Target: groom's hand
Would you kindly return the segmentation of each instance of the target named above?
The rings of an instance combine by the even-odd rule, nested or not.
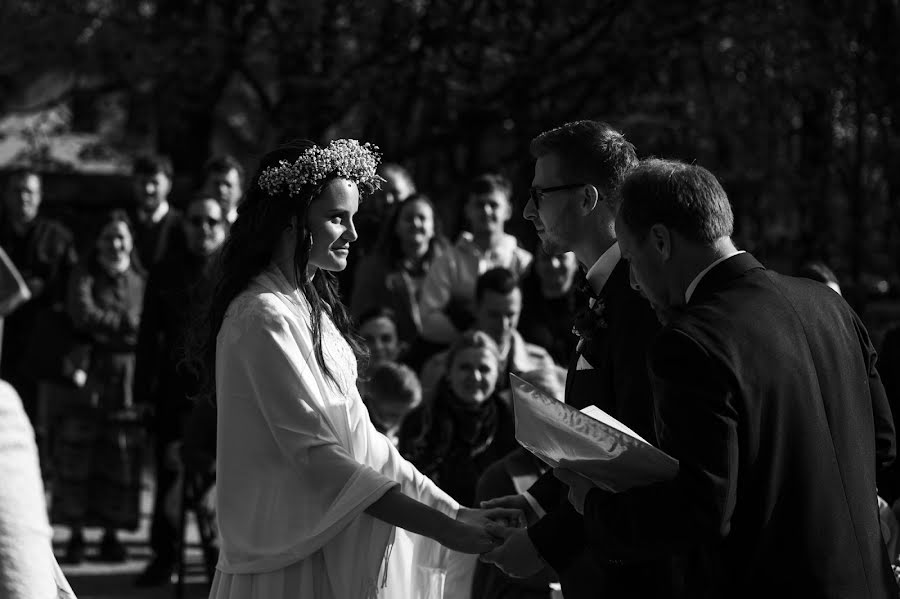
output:
[[[555,477],[564,483],[569,486],[568,499],[578,513],[583,515],[586,496],[595,486],[593,482],[581,475],[571,470],[563,468],[555,468],[553,472]]]
[[[488,532],[494,536],[503,539],[503,544],[495,549],[481,556],[480,560],[486,563],[494,564],[509,576],[517,578],[526,578],[534,575],[544,569],[545,564],[538,554],[527,533],[527,529],[519,528],[508,528],[492,524],[487,527]]]
[[[480,507],[488,509],[493,508],[507,508],[519,510],[523,514],[524,520],[522,526],[534,524],[539,518],[523,494],[505,496],[480,502]]]
[[[499,507],[487,509],[472,509],[460,507],[457,516],[457,520],[475,526],[486,528],[490,525],[494,524],[498,524],[503,527],[514,528],[523,527],[526,525],[524,516],[520,509]]]

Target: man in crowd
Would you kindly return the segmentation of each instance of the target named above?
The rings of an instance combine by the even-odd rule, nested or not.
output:
[[[681,462],[676,478],[615,494],[602,491],[574,472],[562,470],[555,473],[570,486],[569,501],[584,516],[586,541],[596,559],[616,560],[664,554],[691,548],[703,556],[683,573],[688,597],[743,597],[780,596],[888,598],[899,594],[882,538],[875,494],[877,471],[894,460],[895,442],[891,413],[875,365],[875,352],[862,322],[839,295],[818,283],[768,272],[751,254],[737,251],[731,239],[733,217],[728,198],[715,176],[700,166],[652,159],[631,172],[624,184],[616,226],[624,259],[629,260],[632,284],[647,298],[665,326],[651,346],[648,359],[660,447]]]
[[[496,342],[500,353],[499,373],[496,390],[502,392],[509,388],[509,375],[552,368],[554,363],[548,352],[542,347],[526,342],[518,332],[517,327],[522,308],[522,293],[516,278],[508,269],[500,267],[487,271],[479,277],[476,286],[476,317],[472,328],[484,332]],[[446,352],[441,352],[431,357],[422,368],[421,379],[425,398],[432,397],[442,376],[446,370]]]
[[[511,186],[508,180],[499,174],[489,173],[478,177],[471,182],[464,210],[469,227],[449,250],[435,260],[423,284],[420,301],[420,310],[422,321],[422,336],[431,343],[447,345],[455,341],[459,334],[470,327],[475,317],[475,286],[479,276],[494,267],[502,267],[511,271],[516,278],[524,276],[532,263],[532,254],[518,246],[517,238],[504,232],[505,225],[511,216]]]
[[[32,298],[17,307],[3,322],[2,347],[0,351],[0,375],[16,388],[30,417],[34,419],[36,407],[37,380],[58,374],[61,356],[56,354],[61,350],[63,340],[59,338],[65,318],[62,307],[68,274],[76,259],[72,234],[63,225],[40,214],[42,199],[42,182],[38,173],[30,170],[21,170],[11,174],[5,190],[0,221],[0,244],[28,286]]]
[[[564,401],[580,410],[593,403],[652,442],[655,438],[652,420],[650,387],[646,370],[646,350],[659,325],[652,311],[629,284],[627,264],[621,260],[614,227],[618,187],[628,171],[638,163],[634,149],[621,133],[601,122],[579,120],[538,135],[530,145],[536,161],[532,188],[523,215],[534,224],[544,250],[551,255],[572,251],[585,269],[590,302],[576,322],[581,338],[569,366]],[[665,560],[644,559],[629,564],[607,561],[595,562],[585,554],[583,544],[584,520],[565,499],[566,487],[548,472],[524,494],[495,500],[489,504],[516,506],[530,514],[530,528],[516,532],[488,558],[513,575],[529,576],[548,564],[558,573],[566,599],[602,596],[669,597],[674,594],[671,569]]]
[[[133,163],[132,183],[135,200],[134,210],[135,244],[142,266],[149,271],[165,258],[171,248],[184,243],[180,212],[169,205],[168,198],[172,184],[173,171],[171,162],[166,156],[150,155],[139,156]]]
[[[137,581],[138,586],[151,586],[168,581],[176,563],[177,523],[172,521],[164,508],[168,495],[174,492],[182,467],[179,456],[186,421],[193,404],[187,397],[194,392],[190,378],[178,365],[183,355],[185,335],[191,316],[201,301],[210,260],[224,242],[226,226],[224,211],[217,198],[201,194],[187,205],[183,224],[186,242],[181,251],[172,253],[152,270],[146,288],[143,315],[139,332],[135,381],[135,398],[153,408],[152,428],[155,442],[156,474],[156,489],[150,543],[154,556]]]
[[[243,195],[243,188],[244,174],[242,165],[233,157],[229,155],[224,155],[211,158],[203,167],[203,177],[202,192],[219,201],[224,211],[226,220],[229,225],[233,224],[237,217],[237,207]]]

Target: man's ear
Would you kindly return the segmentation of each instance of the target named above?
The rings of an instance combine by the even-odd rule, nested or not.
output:
[[[583,215],[589,215],[597,206],[597,205],[602,199],[597,188],[593,185],[588,184],[583,187],[583,194],[581,198],[581,211]]]
[[[649,241],[652,247],[659,255],[663,262],[668,261],[672,253],[672,235],[668,228],[660,223],[656,223],[650,227],[649,234]]]

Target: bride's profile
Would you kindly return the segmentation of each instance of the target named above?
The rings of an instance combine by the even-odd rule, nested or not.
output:
[[[518,518],[518,513],[510,510],[479,511],[463,508],[399,455],[390,441],[375,430],[356,388],[357,358],[363,352],[352,331],[350,320],[340,301],[331,272],[345,269],[349,246],[357,237],[353,222],[361,197],[379,186],[377,147],[351,140],[336,140],[323,147],[304,140],[276,149],[264,157],[247,190],[217,264],[214,287],[196,358],[204,377],[204,390],[217,404],[217,502],[221,550],[210,598],[251,598],[314,597],[318,599],[441,597],[447,549],[474,554],[491,550],[495,542],[484,528],[490,519]]]

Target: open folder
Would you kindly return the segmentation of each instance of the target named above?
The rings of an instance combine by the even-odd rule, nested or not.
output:
[[[563,467],[582,474],[603,489],[616,492],[673,478],[678,473],[678,461],[648,443],[628,427],[595,406],[579,411],[511,373],[510,377],[516,425],[516,437],[521,445],[552,467]]]

